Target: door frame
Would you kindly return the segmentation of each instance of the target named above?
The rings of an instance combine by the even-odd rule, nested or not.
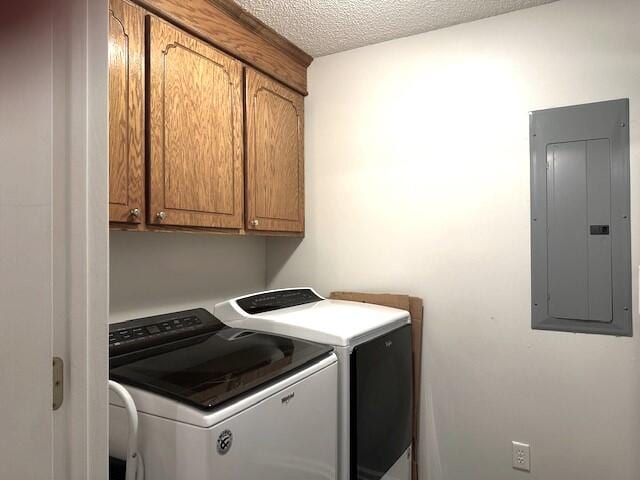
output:
[[[22,3],[9,2],[0,18],[0,36],[7,51],[0,59],[0,102],[6,109],[0,117],[0,154],[4,160],[0,196],[0,290],[5,294],[0,305],[2,342],[0,349],[0,375],[7,390],[0,397],[0,426],[8,427],[0,433],[3,448],[0,452],[0,462],[11,478],[36,478],[62,480],[106,480],[108,476],[108,365],[107,342],[108,304],[108,258],[107,11],[106,0],[28,0]],[[53,410],[52,356],[64,360],[63,401],[58,410]]]
[[[53,354],[64,360],[64,401],[61,408],[53,413],[53,479],[58,480],[106,480],[108,476],[108,355],[107,343],[109,294],[108,288],[109,262],[108,197],[108,0],[63,0],[56,3],[52,13],[53,123],[52,233],[53,333]]]

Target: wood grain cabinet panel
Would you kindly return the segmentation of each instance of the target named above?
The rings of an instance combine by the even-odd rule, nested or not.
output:
[[[111,222],[138,224],[144,217],[144,18],[144,14],[141,9],[121,0],[110,0],[109,19],[109,200],[109,217]]]
[[[247,170],[247,229],[255,231],[303,233],[304,229],[304,172],[303,129],[304,119],[302,95],[255,71],[248,68],[245,75],[246,80]]]
[[[149,180],[149,224],[162,225],[241,229],[243,225],[243,138],[242,67],[241,63],[155,17],[149,17],[149,110]]]

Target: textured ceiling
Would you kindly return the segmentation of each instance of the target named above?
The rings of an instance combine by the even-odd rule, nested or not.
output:
[[[555,0],[235,0],[239,5],[311,55],[316,57],[441,28],[547,3]]]

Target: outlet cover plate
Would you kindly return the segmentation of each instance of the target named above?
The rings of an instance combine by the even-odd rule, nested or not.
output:
[[[530,445],[524,443],[513,441],[512,444],[512,464],[513,468],[519,470],[529,472],[530,470]]]

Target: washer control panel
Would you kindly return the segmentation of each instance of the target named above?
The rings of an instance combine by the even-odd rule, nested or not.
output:
[[[222,327],[221,323],[209,312],[203,309],[196,309],[123,322],[109,325],[109,357],[117,355],[194,335]]]

